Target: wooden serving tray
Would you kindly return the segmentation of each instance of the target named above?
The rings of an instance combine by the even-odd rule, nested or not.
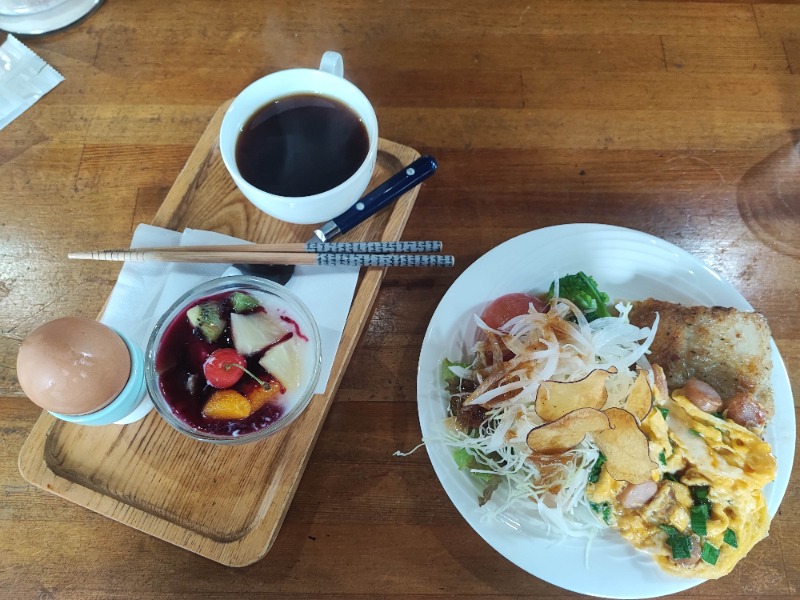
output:
[[[306,411],[291,425],[265,441],[237,446],[223,446],[195,441],[175,431],[153,410],[145,419],[127,426],[88,427],[62,422],[43,411],[22,448],[18,464],[23,477],[31,483],[89,509],[225,565],[242,567],[263,558],[274,542],[343,375],[367,321],[386,270],[362,269],[325,394],[315,395]],[[176,230],[187,227],[217,231],[255,242],[305,242],[312,236],[313,226],[282,223],[257,210],[240,194],[224,167],[218,147],[218,132],[227,103],[216,112],[155,217],[153,225]],[[417,187],[340,239],[398,241],[416,200]],[[375,170],[370,189],[420,156],[414,149],[381,139]]]

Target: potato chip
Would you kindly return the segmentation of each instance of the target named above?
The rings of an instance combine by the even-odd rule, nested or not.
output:
[[[606,458],[605,468],[610,476],[617,481],[625,481],[635,484],[642,483],[650,479],[652,470],[658,467],[650,458],[648,439],[638,426],[635,416],[626,410],[618,408],[610,408],[602,412],[609,420],[611,428],[593,434],[594,441]]]
[[[608,417],[601,411],[591,408],[583,407],[570,412],[556,420],[539,426],[528,433],[527,444],[533,451],[548,454],[561,453],[574,447],[580,443],[588,433],[594,433],[609,429],[610,425]]]
[[[653,401],[653,394],[648,379],[647,372],[643,370],[639,369],[635,380],[628,394],[624,409],[636,417],[640,423],[649,413],[652,407]]]
[[[596,369],[583,379],[573,382],[543,381],[538,388],[535,404],[535,412],[545,421],[554,421],[569,413],[582,408],[601,409],[606,402],[608,396],[605,384],[612,371]]]

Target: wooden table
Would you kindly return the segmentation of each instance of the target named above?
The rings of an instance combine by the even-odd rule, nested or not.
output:
[[[153,0],[110,1],[86,21],[58,34],[24,41],[65,76],[65,81],[0,133],[0,273],[0,423],[0,596],[7,598],[318,598],[575,597],[514,567],[473,532],[447,499],[423,451],[399,460],[393,452],[412,448],[421,440],[415,400],[416,363],[425,329],[436,305],[455,278],[480,255],[513,236],[551,224],[597,222],[636,228],[681,246],[734,284],[768,318],[797,394],[799,359],[800,160],[796,148],[800,109],[800,3],[580,1],[434,2],[164,2]],[[458,261],[453,271],[389,271],[277,540],[265,559],[242,569],[224,567],[77,506],[25,483],[17,469],[18,452],[41,411],[22,397],[14,372],[17,347],[31,329],[61,315],[97,316],[115,280],[119,265],[67,261],[69,249],[117,246],[128,241],[135,225],[151,220],[212,115],[221,104],[261,74],[291,66],[314,66],[327,48],[344,54],[346,75],[373,100],[383,136],[437,157],[440,172],[423,186],[403,239],[441,239]],[[769,535],[729,577],[687,591],[682,598],[788,598],[800,595],[800,496],[792,483]]]

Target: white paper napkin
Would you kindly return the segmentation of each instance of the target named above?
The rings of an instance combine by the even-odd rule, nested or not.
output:
[[[62,81],[64,77],[10,33],[0,47],[0,131]]]
[[[229,265],[192,263],[125,262],[100,321],[125,334],[144,351],[153,328],[160,316],[183,294],[192,288],[213,278],[241,274],[238,270]],[[309,308],[319,327],[322,350],[322,371],[314,393],[322,393],[326,389],[334,359],[349,312],[358,278],[359,267],[337,267],[297,266],[286,287],[297,295]],[[136,229],[131,244],[132,248],[140,247],[185,246],[245,243],[249,242],[214,232],[188,229],[181,233],[141,223]],[[135,412],[117,423],[122,424],[132,423],[146,416],[153,407],[151,398],[146,397]]]

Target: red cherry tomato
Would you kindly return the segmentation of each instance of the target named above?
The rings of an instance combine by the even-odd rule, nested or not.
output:
[[[483,312],[481,317],[488,326],[495,329],[501,329],[503,325],[513,318],[520,315],[528,313],[530,303],[539,312],[543,312],[547,305],[540,299],[534,296],[523,293],[510,293],[495,299]]]
[[[210,354],[203,364],[203,371],[207,381],[212,386],[219,389],[229,388],[236,384],[239,380],[245,374],[241,367],[246,367],[246,359],[240,355],[232,348],[221,348]]]

